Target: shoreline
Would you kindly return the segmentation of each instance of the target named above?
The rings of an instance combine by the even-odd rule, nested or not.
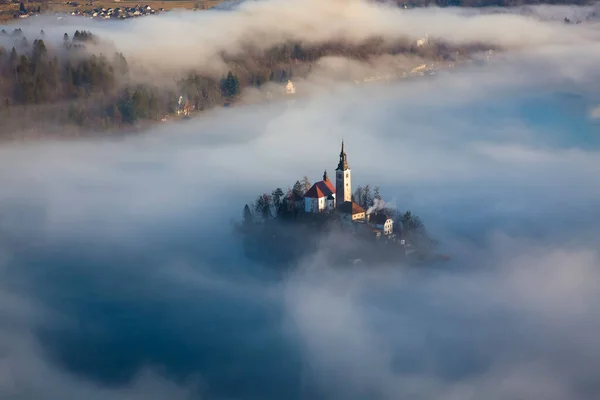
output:
[[[148,133],[154,128],[179,122],[188,122],[217,110],[274,103],[278,101],[293,101],[310,97],[310,91],[302,93],[302,85],[308,79],[300,79],[293,83],[296,89],[294,94],[285,94],[285,84],[281,83],[276,86],[280,93],[273,95],[270,90],[262,88],[256,88],[259,92],[259,98],[253,99],[244,98],[244,91],[239,98],[231,102],[205,110],[197,111],[191,111],[188,116],[180,116],[175,113],[167,115],[161,120],[141,120],[134,125],[105,130],[93,129],[81,129],[70,125],[53,127],[41,126],[20,131],[16,131],[4,138],[0,138],[2,145],[11,144],[35,143],[46,141],[70,141],[82,139],[86,140],[102,138],[121,138]],[[392,83],[429,77],[435,77],[438,71],[453,69],[463,66],[474,60],[470,57],[461,60],[444,62],[437,61],[421,64],[409,70],[401,70],[383,75],[366,76],[362,79],[348,79],[335,82],[333,87],[338,86],[352,86],[361,87],[379,84]],[[330,88],[326,88],[322,91],[330,91]],[[58,133],[51,133],[55,128]]]

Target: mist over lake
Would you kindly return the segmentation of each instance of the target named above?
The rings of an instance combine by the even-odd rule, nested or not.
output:
[[[365,399],[468,399],[596,399],[600,390],[599,294],[598,217],[600,210],[600,127],[587,117],[599,97],[586,80],[508,79],[492,66],[483,72],[476,68],[410,81],[359,88],[347,85],[294,101],[225,109],[185,122],[161,125],[144,134],[119,138],[9,145],[0,148],[0,255],[0,394],[1,398],[122,399]],[[325,170],[334,171],[343,138],[355,185],[379,185],[385,201],[417,213],[451,260],[444,264],[414,268],[396,264],[336,267],[325,264],[319,252],[308,254],[292,269],[283,271],[248,260],[232,230],[233,222],[241,220],[243,205],[278,187],[286,189],[305,175],[316,182]]]

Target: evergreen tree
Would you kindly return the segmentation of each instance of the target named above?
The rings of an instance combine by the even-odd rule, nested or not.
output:
[[[258,197],[255,203],[255,211],[264,219],[262,220],[267,220],[271,218],[271,196],[265,194],[258,196]]]
[[[300,181],[296,181],[296,182],[293,187],[292,192],[295,195],[299,197],[303,196],[305,192],[302,184]]]
[[[276,213],[280,213],[279,212],[282,206],[282,201],[284,194],[283,190],[280,188],[276,188],[272,193],[272,199],[273,203]]]
[[[47,53],[47,49],[43,40],[39,39],[41,40],[35,40],[33,44],[33,50],[32,61],[35,66],[45,61]]]
[[[380,195],[380,190],[379,186],[376,186],[374,189],[373,198],[376,200],[381,201],[382,199],[382,197]]]
[[[34,81],[34,95],[33,93],[35,103],[42,103],[47,99],[48,95],[48,85],[45,76],[42,74],[36,74]]]
[[[115,69],[119,74],[123,75],[128,73],[128,64],[123,54],[121,53],[115,53],[114,59]]]
[[[293,57],[298,60],[303,60],[304,58],[303,52],[301,47],[300,45],[296,43],[294,46],[293,51]]]
[[[10,56],[10,63],[12,68],[15,69],[17,66],[19,62],[19,57],[15,47],[12,47],[12,48]]]
[[[226,78],[223,79],[221,83],[221,89],[224,97],[229,98],[233,97],[239,94],[240,88],[239,79],[230,71],[229,71]]]
[[[243,225],[244,227],[248,227],[252,225],[254,221],[253,215],[248,204],[246,204],[244,208],[243,215]]]
[[[21,104],[27,104],[34,103],[36,98],[35,93],[35,89],[32,73],[32,69],[28,57],[25,55],[21,55],[19,62],[15,70],[16,74],[15,97]]]
[[[26,14],[27,12],[27,10],[24,3],[22,2],[21,1],[19,8],[20,13],[22,14]]]
[[[415,216],[409,211],[406,211],[401,217],[402,228],[407,232],[416,233],[423,230],[424,226],[419,217]]]
[[[117,104],[119,112],[121,115],[123,122],[132,124],[136,122],[138,118],[136,108],[128,91],[125,91],[121,96]]]

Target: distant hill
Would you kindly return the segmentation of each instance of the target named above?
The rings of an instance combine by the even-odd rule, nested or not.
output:
[[[539,0],[412,0],[408,1],[402,0],[382,0],[384,1],[374,0],[380,3],[396,4],[401,7],[425,7],[429,6],[448,7],[516,7],[526,5],[536,5],[540,4],[555,5],[590,5],[595,3],[593,1],[579,0],[549,0],[545,1]]]
[[[289,79],[304,78],[310,73],[312,65],[327,57],[339,57],[364,62],[383,55],[404,55],[423,61],[453,61],[456,54],[466,55],[490,48],[476,43],[459,46],[452,46],[439,42],[420,47],[415,41],[400,39],[392,43],[376,38],[359,46],[337,41],[311,45],[289,42],[285,42],[264,51],[250,48],[244,54],[233,56],[223,55],[223,60],[230,69],[220,79],[195,70],[183,70],[157,85],[153,82],[142,82],[133,78],[144,74],[143,66],[133,64],[121,54],[94,55],[87,51],[86,47],[105,42],[90,32],[65,33],[61,44],[57,46],[55,40],[47,40],[43,32],[33,37],[28,37],[18,28],[11,31],[2,30],[0,34],[6,47],[0,46],[0,118],[3,122],[3,131],[0,139],[22,138],[21,134],[26,131],[29,138],[47,134],[48,126],[60,127],[61,136],[65,132],[108,131],[117,128],[129,129],[142,123],[164,120],[168,117],[187,116],[190,111],[200,111],[235,102],[249,88],[260,88],[265,85],[282,92]]]

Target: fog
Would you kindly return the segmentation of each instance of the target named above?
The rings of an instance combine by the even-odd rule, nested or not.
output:
[[[529,51],[514,49],[487,66],[469,66],[428,77],[369,86],[335,85],[289,101],[217,110],[188,121],[162,124],[138,135],[88,140],[6,145],[0,148],[0,396],[4,399],[319,399],[323,398],[426,399],[594,399],[598,398],[600,299],[596,285],[599,279],[600,145],[600,129],[588,115],[599,101],[595,68],[598,51],[593,27],[572,27],[562,45],[554,40],[565,27],[511,16],[472,17],[461,11],[421,10],[409,13],[442,32],[438,18],[455,23],[455,37],[480,36],[478,29],[505,44],[515,40],[521,22],[532,39]],[[379,185],[384,200],[419,215],[450,261],[439,265],[409,267],[395,263],[335,268],[325,262],[321,251],[305,255],[292,270],[280,270],[247,260],[231,225],[242,217],[242,207],[261,193],[288,187],[306,175],[313,181],[335,168],[342,138],[345,142],[354,185]],[[268,26],[290,37],[304,23],[307,41],[338,34],[351,39],[387,30],[398,32],[410,25],[384,23],[397,17],[384,8],[359,2],[340,2],[342,19],[326,28],[308,30],[310,20],[321,26],[328,13],[296,13],[298,1],[242,4],[238,15],[214,16],[215,20],[270,12],[277,13],[249,25],[213,23],[231,32],[227,43],[206,39],[209,53],[239,40],[244,29],[256,38]],[[159,54],[171,36],[211,33],[212,13],[200,13],[176,18],[146,18],[123,25],[118,46],[133,52],[145,29],[157,50],[135,54]],[[208,53],[195,53],[185,46],[170,46],[172,62],[202,62]],[[354,12],[365,25],[349,33],[340,21],[350,20]],[[299,14],[298,25],[281,23],[287,13]],[[500,36],[495,29],[515,20],[515,28]],[[110,25],[93,25],[100,36],[110,35]],[[149,31],[155,22],[167,24],[161,30]],[[192,23],[205,17],[207,24]]]
[[[264,0],[243,2],[230,9],[216,9],[199,12],[174,11],[167,14],[135,19],[123,24],[119,21],[96,21],[79,17],[36,17],[20,23],[26,36],[37,35],[42,25],[49,40],[60,42],[64,32],[85,29],[91,30],[105,41],[95,51],[106,52],[115,48],[145,67],[148,73],[156,69],[165,70],[198,69],[209,73],[222,74],[226,68],[222,59],[223,53],[232,56],[243,54],[250,48],[263,50],[290,41],[306,44],[319,44],[338,41],[358,45],[377,36],[391,42],[402,38],[416,40],[428,35],[433,38],[440,38],[451,44],[463,44],[479,42],[510,49],[528,49],[551,44],[568,45],[597,42],[600,37],[597,29],[592,29],[588,24],[566,25],[561,22],[566,15],[574,20],[583,19],[592,11],[592,7],[563,7],[539,6],[506,10],[488,9],[421,8],[405,10],[383,3],[374,3],[361,0],[339,0],[324,2],[316,0]]]

